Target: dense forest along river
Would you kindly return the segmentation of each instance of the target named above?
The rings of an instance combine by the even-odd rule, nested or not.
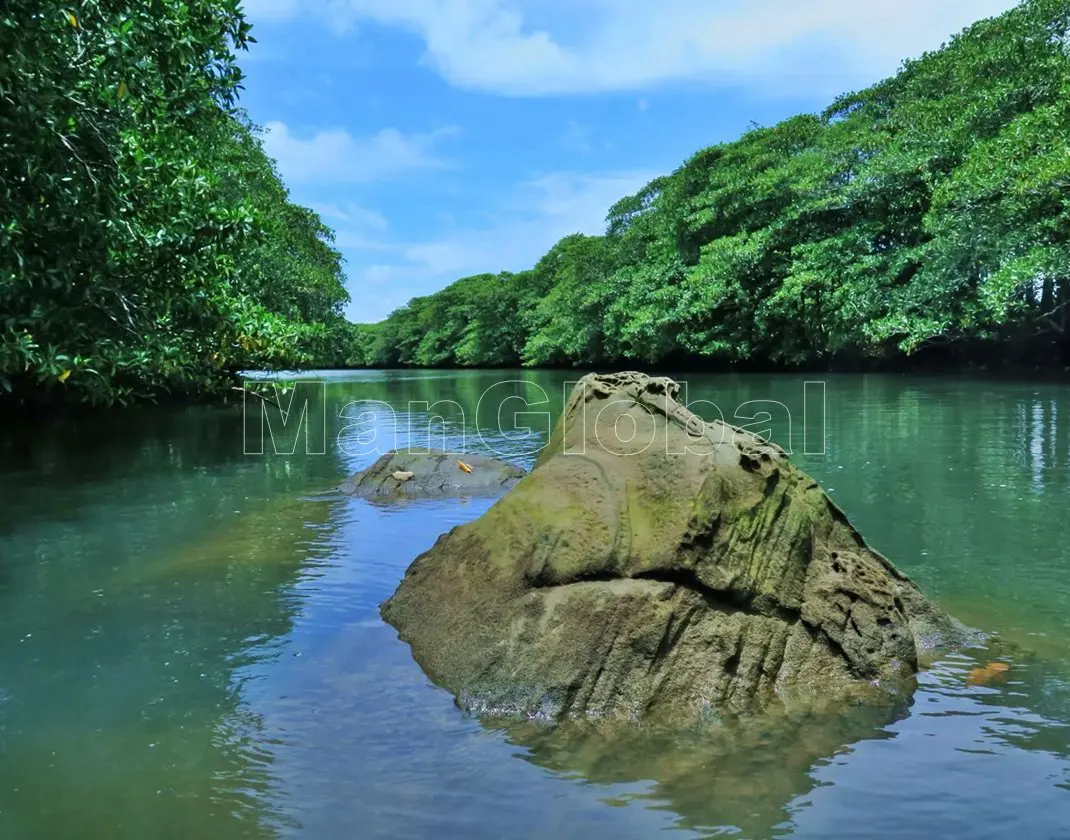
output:
[[[966,622],[1000,634],[999,653],[1013,664],[1002,680],[978,684],[968,674],[997,654],[980,650],[948,657],[923,674],[910,706],[881,720],[862,710],[791,731],[674,732],[480,721],[461,714],[447,693],[431,685],[377,612],[413,558],[445,531],[486,511],[490,500],[375,505],[331,493],[339,481],[396,443],[422,442],[506,455],[529,466],[563,402],[567,373],[329,372],[309,391],[310,436],[276,422],[274,443],[257,455],[259,423],[234,407],[123,411],[5,432],[0,445],[0,838],[317,838],[648,838],[667,829],[678,837],[938,838],[1070,838],[1070,387],[894,377],[826,377],[824,391],[800,378],[687,376],[689,400],[710,400],[698,413],[741,418],[769,408],[771,435],[829,490],[869,541]]]

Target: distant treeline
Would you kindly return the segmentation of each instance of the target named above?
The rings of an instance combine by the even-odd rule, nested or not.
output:
[[[342,365],[351,354],[354,329],[340,314],[347,298],[339,253],[332,247],[332,233],[311,210],[292,204],[272,162],[265,156],[257,131],[234,106],[241,79],[234,57],[251,39],[238,0],[84,0],[66,5],[45,0],[7,0],[0,15],[0,411],[19,403],[72,401],[106,404],[218,392],[230,387],[235,370]]]
[[[941,49],[906,63],[898,74],[863,91],[842,96],[820,115],[801,115],[701,151],[672,174],[657,179],[609,209],[605,236],[566,236],[529,271],[467,277],[432,295],[415,299],[381,323],[362,326],[352,364],[374,366],[594,365],[700,359],[711,364],[833,365],[846,360],[902,361],[930,349],[989,359],[1010,356],[1044,365],[1070,366],[1070,1],[1030,0],[998,18],[978,22]]]

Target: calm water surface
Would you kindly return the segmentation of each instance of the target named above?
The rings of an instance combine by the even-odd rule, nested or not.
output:
[[[297,453],[253,455],[260,426],[232,408],[129,412],[2,433],[0,441],[0,838],[554,838],[734,837],[891,838],[1070,838],[1070,387],[889,377],[829,377],[824,408],[800,377],[689,377],[689,398],[712,401],[726,418],[758,415],[754,400],[775,400],[767,427],[845,508],[869,541],[966,622],[996,634],[989,648],[948,657],[923,674],[910,706],[889,714],[863,712],[786,728],[771,726],[680,732],[480,722],[458,712],[449,695],[430,684],[378,613],[412,559],[447,529],[478,516],[491,504],[484,500],[377,506],[330,492],[343,477],[375,460],[370,448],[427,440],[430,415],[433,444],[506,455],[529,466],[548,428],[537,412],[559,413],[566,375],[525,372],[479,401],[502,373],[326,373],[322,394],[313,389],[311,436],[276,427],[275,445]],[[998,655],[1014,663],[1004,682],[970,686],[966,674]]]

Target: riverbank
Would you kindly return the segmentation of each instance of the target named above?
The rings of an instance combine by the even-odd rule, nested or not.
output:
[[[934,378],[962,378],[981,382],[1048,383],[1070,383],[1070,366],[1030,364],[1025,358],[960,361],[952,355],[934,353],[908,360],[840,359],[826,365],[789,365],[753,362],[732,364],[691,357],[674,358],[651,364],[630,360],[590,366],[544,365],[524,368],[512,365],[469,367],[421,367],[400,365],[382,368],[361,367],[253,372],[236,375],[232,383],[219,391],[195,394],[166,394],[156,398],[139,400],[126,405],[93,405],[74,400],[40,399],[20,403],[10,398],[0,398],[0,426],[11,426],[62,418],[107,417],[119,411],[162,409],[177,411],[199,406],[241,409],[248,399],[274,401],[277,387],[285,387],[292,381],[315,380],[348,372],[365,374],[383,372],[434,372],[441,375],[481,372],[510,372],[510,378],[536,376],[542,373],[573,373],[576,377],[588,373],[610,373],[622,370],[631,370],[660,375],[787,375],[808,377],[862,375]],[[245,385],[252,393],[242,393]]]

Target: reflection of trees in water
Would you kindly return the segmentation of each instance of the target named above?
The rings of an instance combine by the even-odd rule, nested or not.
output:
[[[893,737],[885,727],[909,714],[905,706],[892,709],[851,707],[824,714],[792,717],[772,715],[680,730],[664,730],[645,724],[573,721],[554,726],[538,722],[485,721],[486,728],[503,732],[511,743],[524,749],[520,757],[550,771],[599,785],[648,784],[650,790],[632,797],[635,805],[669,809],[679,816],[679,826],[705,832],[727,827],[741,828],[743,836],[754,838],[779,836],[792,815],[790,805],[815,787],[812,768],[846,751],[859,740]]]
[[[336,476],[338,464],[329,457],[305,455],[300,449],[295,456],[267,455],[262,457],[243,454],[242,409],[200,407],[181,410],[141,409],[87,415],[80,419],[65,417],[51,423],[6,429],[0,439],[0,536],[9,528],[33,521],[77,520],[85,511],[105,503],[140,508],[153,498],[165,499],[176,519],[187,512],[205,514],[207,503],[215,500],[217,512],[234,510],[227,493],[236,493],[236,473],[241,470],[244,495],[267,497],[282,484],[300,485],[305,478]],[[167,480],[189,492],[182,494],[168,491]]]
[[[1025,450],[1032,476],[1031,489],[1038,494],[1044,493],[1046,486],[1046,474],[1049,469],[1060,464],[1060,442],[1065,447],[1069,445],[1060,433],[1059,402],[1053,399],[1036,398],[1028,402],[1023,401],[1019,407],[1022,418],[1022,425],[1028,430],[1023,436],[1027,444]],[[1070,453],[1064,450],[1061,459],[1061,467],[1066,468],[1070,467]]]
[[[273,837],[283,821],[271,803],[272,755],[262,738],[260,717],[243,704],[242,683],[281,651],[279,640],[291,631],[299,602],[293,587],[312,561],[331,521],[329,503],[296,501],[301,491],[337,473],[337,460],[321,458],[244,458],[241,447],[241,417],[230,410],[202,409],[182,412],[136,412],[136,421],[49,427],[0,454],[18,486],[5,481],[0,506],[0,558],[5,584],[0,597],[6,632],[0,638],[0,744],[5,758],[0,777],[0,835],[16,837]]]
[[[829,456],[802,460],[801,465],[828,487],[872,545],[882,551],[960,618],[984,629],[1026,640],[1070,639],[1070,613],[1057,605],[1067,596],[1065,569],[1070,562],[1070,541],[1065,540],[1065,499],[1070,491],[1070,394],[1064,386],[874,377],[839,379],[829,379]]]

